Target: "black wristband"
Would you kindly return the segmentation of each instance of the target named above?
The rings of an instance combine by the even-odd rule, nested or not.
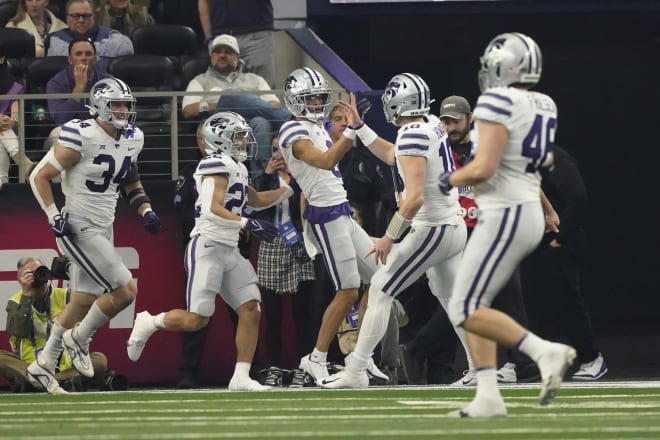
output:
[[[136,196],[140,194],[145,194],[145,192],[143,188],[137,188],[128,193],[126,197],[129,199],[129,200]]]
[[[363,126],[364,126],[364,120],[359,120],[357,124],[353,125],[348,125],[349,128],[354,130],[358,130],[359,129]]]
[[[151,199],[145,194],[145,195],[139,197],[135,199],[130,202],[131,207],[132,207],[137,210],[142,204],[147,203],[151,203]]]

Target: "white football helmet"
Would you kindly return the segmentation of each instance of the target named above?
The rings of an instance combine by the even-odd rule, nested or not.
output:
[[[506,86],[514,84],[523,84],[532,87],[540,80],[542,69],[542,55],[539,47],[533,39],[521,33],[505,33],[497,36],[489,43],[480,59],[481,63],[481,68],[479,72],[479,85],[482,92],[491,87]]]
[[[286,107],[294,116],[314,120],[314,121],[328,117],[331,103],[330,91],[327,82],[319,72],[313,69],[307,67],[294,70],[287,78],[284,85],[285,103]]]
[[[91,115],[100,120],[111,124],[118,129],[122,129],[135,122],[136,114],[135,108],[136,100],[127,84],[121,80],[116,78],[106,78],[96,82],[92,87],[89,93],[89,105],[87,105]],[[128,111],[124,113],[124,117],[116,118],[110,107],[112,102],[123,102],[128,104]]]
[[[227,111],[215,113],[206,120],[202,126],[201,133],[207,155],[218,153],[223,153],[228,155],[237,161],[242,162],[252,157],[256,147],[256,143],[252,129],[242,116],[236,113]]]
[[[428,86],[424,80],[418,75],[409,73],[401,73],[393,77],[388,83],[381,98],[386,121],[395,125],[398,118],[402,116],[424,116],[428,114],[430,110],[430,105],[434,100],[430,99],[430,91]]]

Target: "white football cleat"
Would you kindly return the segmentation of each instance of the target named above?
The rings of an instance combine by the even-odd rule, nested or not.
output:
[[[77,323],[72,329],[65,331],[62,337],[62,347],[67,350],[72,360],[73,365],[77,371],[81,373],[82,375],[90,378],[94,377],[94,371],[92,362],[89,353],[89,339],[83,343],[81,342],[73,336],[73,330],[77,328],[81,323]]]
[[[451,418],[484,418],[503,417],[507,416],[507,412],[506,407],[502,398],[499,396],[496,398],[482,398],[478,400],[476,399],[471,402],[464,408],[459,410],[451,411],[447,416]]]
[[[574,361],[576,357],[576,353],[575,349],[567,345],[556,343],[549,343],[548,347],[544,350],[537,362],[541,376],[542,382],[542,386],[539,398],[540,405],[546,405],[550,403],[555,396],[561,385],[565,373],[567,369]]]
[[[132,331],[127,342],[127,351],[129,359],[136,362],[140,357],[143,350],[149,337],[158,330],[154,323],[154,318],[148,311],[144,311],[137,314],[134,323]]]
[[[311,353],[302,357],[300,363],[299,368],[313,377],[317,385],[319,384],[320,380],[324,378],[330,376],[327,368],[328,362],[316,362],[311,359]]]
[[[323,388],[332,389],[350,389],[367,388],[369,384],[369,378],[366,371],[363,371],[357,375],[351,373],[346,370],[343,370],[339,372],[322,379],[318,384]]]
[[[272,389],[272,387],[267,385],[263,385],[256,381],[248,377],[247,378],[234,376],[231,379],[228,386],[229,391],[267,391]]]
[[[54,373],[41,365],[38,360],[38,354],[36,358],[27,368],[27,375],[30,382],[35,388],[43,390],[51,394],[68,394],[68,392],[62,388],[60,386],[54,375]]]

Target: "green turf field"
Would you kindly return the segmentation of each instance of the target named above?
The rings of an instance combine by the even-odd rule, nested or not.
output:
[[[331,391],[307,388],[256,393],[230,393],[223,390],[178,391],[166,390],[144,390],[113,393],[81,393],[62,396],[39,394],[0,394],[0,439],[40,439],[57,440],[94,439],[268,439],[472,439],[660,439],[660,382],[602,382],[594,385],[566,384],[554,402],[548,408],[537,405],[538,385],[505,387],[502,391],[508,406],[509,417],[500,419],[451,419],[446,417],[447,411],[459,408],[472,398],[475,390],[444,387],[405,387]]]

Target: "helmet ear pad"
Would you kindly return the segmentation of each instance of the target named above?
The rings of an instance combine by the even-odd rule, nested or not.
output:
[[[332,104],[330,97],[330,90],[327,82],[320,72],[306,67],[294,70],[286,79],[284,86],[284,99],[286,108],[296,117],[316,120],[328,117],[330,108]],[[313,97],[319,97],[322,103],[309,105],[307,100]]]

